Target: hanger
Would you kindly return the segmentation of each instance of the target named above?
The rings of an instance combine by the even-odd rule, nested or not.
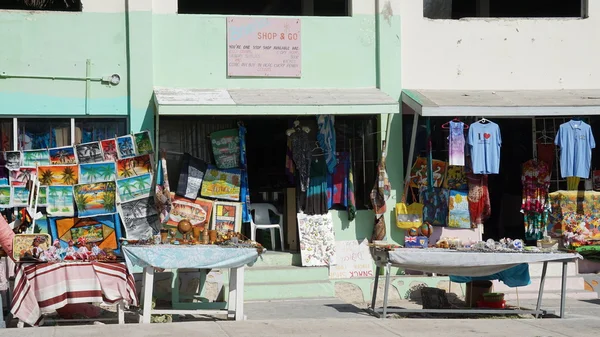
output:
[[[541,133],[541,137],[538,138],[538,140],[546,141],[547,140],[552,141],[552,138],[548,136],[547,137],[546,130],[547,129],[543,129]]]
[[[483,117],[484,118],[482,118],[477,122],[480,123],[485,124],[490,123],[492,122],[487,119]]]
[[[449,126],[450,121],[445,123],[441,126],[442,128],[443,129],[447,129],[451,128]],[[457,117],[456,117],[451,121],[454,122],[463,122]],[[462,124],[464,125],[463,128],[465,130],[469,128],[469,126],[465,123]]]

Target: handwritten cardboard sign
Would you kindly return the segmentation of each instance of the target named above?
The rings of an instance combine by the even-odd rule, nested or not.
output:
[[[347,241],[336,241],[336,265],[330,267],[330,279],[342,279],[368,277],[373,277],[374,275],[372,258],[369,249],[367,240],[365,239],[362,241],[353,240]]]
[[[301,77],[301,19],[285,18],[227,17],[227,48],[228,76],[271,77]]]

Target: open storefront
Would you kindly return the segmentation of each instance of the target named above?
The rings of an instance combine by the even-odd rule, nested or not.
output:
[[[595,209],[599,193],[594,191],[593,172],[598,165],[598,155],[593,135],[598,128],[598,92],[592,91],[451,91],[404,90],[402,98],[405,132],[407,175],[403,202],[399,205],[398,226],[406,230],[405,247],[424,247],[421,266],[402,261],[410,252],[396,249],[379,256],[378,265],[382,268],[389,264],[426,272],[448,274],[453,282],[473,284],[476,280],[500,280],[510,287],[526,286],[531,283],[526,258],[540,257],[541,261],[560,260],[563,264],[563,287],[560,317],[564,315],[564,303],[567,261],[574,261],[581,257],[572,253],[578,245],[594,243],[599,234]],[[426,258],[439,253],[440,249],[456,252],[463,259],[479,260],[480,268],[463,261],[458,264],[440,259],[435,262]],[[510,260],[524,262],[521,266],[506,264],[489,276],[482,267],[494,265],[508,252]],[[537,308],[539,314],[547,261],[544,264]],[[493,306],[483,302],[483,308]]]

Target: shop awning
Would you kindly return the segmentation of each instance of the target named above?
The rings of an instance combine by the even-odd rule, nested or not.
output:
[[[564,116],[571,116],[600,115],[600,89],[580,90],[530,90],[496,91],[456,90],[422,90],[404,89],[401,100],[421,116],[438,117],[475,116],[498,117]]]
[[[327,89],[220,89],[168,88],[154,88],[154,95],[158,115],[283,115],[350,114],[386,114],[399,113],[399,101],[375,88]]]

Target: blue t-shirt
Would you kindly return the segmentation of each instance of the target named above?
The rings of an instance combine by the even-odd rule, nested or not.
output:
[[[570,177],[578,177],[586,179],[589,178],[591,163],[592,150],[596,145],[590,125],[582,121],[572,120],[561,125],[555,139],[555,144],[560,147],[560,161],[561,175],[563,178]]]
[[[470,149],[472,164],[472,170],[474,174],[497,174],[499,173],[501,138],[499,126],[496,123],[490,122],[484,124],[480,122],[476,122],[470,125],[468,139],[468,144],[470,145]]]

